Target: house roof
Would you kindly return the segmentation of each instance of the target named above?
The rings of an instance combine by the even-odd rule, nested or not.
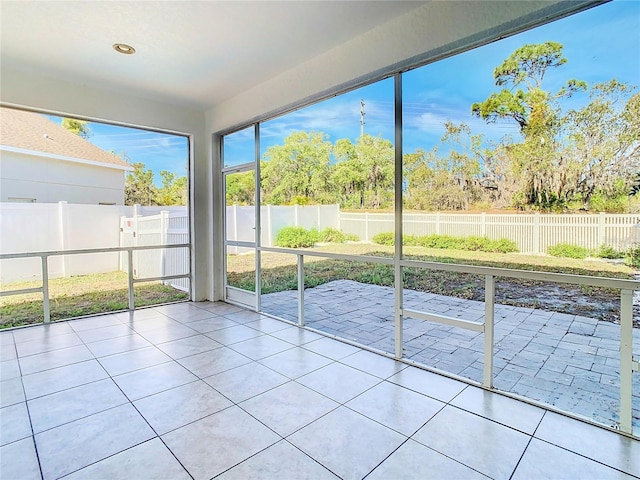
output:
[[[130,165],[120,159],[115,155],[99,148],[88,141],[48,119],[41,114],[10,108],[0,108],[0,146],[22,151],[35,152],[40,155],[45,154],[72,161],[90,162],[110,167],[129,169]]]

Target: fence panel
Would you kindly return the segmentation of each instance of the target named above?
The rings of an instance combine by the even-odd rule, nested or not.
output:
[[[640,214],[602,214],[583,215],[561,214],[478,214],[408,213],[403,215],[403,234],[420,236],[435,234],[458,236],[486,236],[492,239],[506,238],[515,242],[522,253],[546,254],[548,247],[561,243],[567,243],[581,246],[593,250],[604,244],[623,251],[640,241]],[[363,241],[372,241],[374,235],[383,232],[394,232],[393,214],[385,213],[366,213],[340,212],[340,227],[342,231],[356,235]]]
[[[164,211],[148,216],[135,216],[131,218],[122,218],[121,222],[122,226],[121,246],[150,246],[155,245],[189,243],[189,227],[188,214],[183,206],[182,210]],[[139,251],[134,254],[134,274],[136,278],[143,278],[184,274],[189,273],[190,263],[188,249],[164,249]],[[164,281],[165,284],[189,292],[189,279],[173,279]],[[126,271],[126,255],[122,255],[121,264],[121,269]]]
[[[279,231],[283,228],[289,226],[299,226],[309,229],[315,228],[321,230],[328,227],[340,229],[339,205],[287,206],[281,206],[263,205],[261,209],[261,245],[270,247],[275,245],[275,240]],[[234,241],[245,241],[253,242],[255,233],[253,229],[255,225],[255,206],[241,206],[233,205],[226,207],[226,228],[227,240]],[[249,250],[245,248],[231,246],[228,253],[242,253]]]

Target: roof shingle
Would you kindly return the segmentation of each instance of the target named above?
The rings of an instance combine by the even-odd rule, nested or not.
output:
[[[115,155],[99,148],[81,137],[69,131],[40,114],[11,108],[0,107],[0,145],[27,150],[63,156],[81,160],[86,160],[121,167],[131,166],[120,159]]]

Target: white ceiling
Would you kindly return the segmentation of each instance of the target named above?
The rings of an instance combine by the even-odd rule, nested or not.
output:
[[[2,1],[0,5],[0,49],[2,66],[76,82],[87,86],[113,89],[182,106],[205,110],[327,51],[378,26],[427,3],[415,1],[67,1]],[[129,56],[116,53],[111,46],[119,41],[136,47],[137,53]]]

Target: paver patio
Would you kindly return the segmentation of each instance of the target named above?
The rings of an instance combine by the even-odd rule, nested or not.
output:
[[[540,401],[611,426],[618,422],[620,345],[620,325],[581,316],[503,305],[495,305],[494,375],[496,388]],[[389,353],[394,353],[394,290],[390,287],[364,284],[349,280],[338,280],[305,290],[305,325],[354,342]],[[404,318],[404,357],[425,365],[480,382],[483,374],[484,334],[413,318]],[[484,303],[405,289],[404,307],[474,321],[484,321]],[[297,322],[297,290],[263,295],[261,299],[262,310],[293,322]],[[634,376],[633,419],[634,427],[640,430],[640,374]],[[634,352],[640,352],[640,331],[634,328]]]

